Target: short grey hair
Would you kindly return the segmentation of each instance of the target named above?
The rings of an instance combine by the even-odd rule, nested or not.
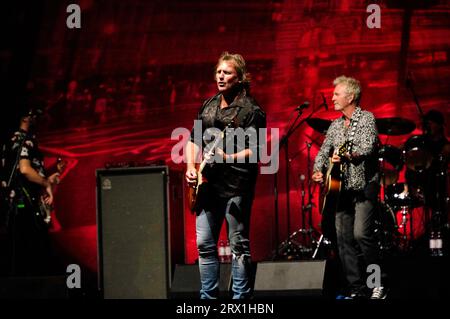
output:
[[[361,97],[361,85],[359,81],[354,78],[350,77],[347,77],[344,75],[338,77],[333,81],[333,85],[336,86],[339,84],[342,84],[346,86],[345,92],[348,95],[354,94],[354,99],[356,104],[359,104]]]

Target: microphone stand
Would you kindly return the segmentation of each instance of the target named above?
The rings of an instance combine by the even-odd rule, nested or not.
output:
[[[313,242],[312,233],[314,230],[313,226],[312,213],[313,204],[312,199],[313,194],[312,193],[312,185],[311,178],[312,174],[311,169],[311,150],[312,142],[306,142],[308,152],[307,153],[307,162],[308,168],[307,166],[308,178],[308,203],[306,207],[305,206],[305,211],[308,212],[309,221],[308,225],[310,227],[306,230],[309,234],[310,244],[314,243]],[[312,250],[312,248],[309,248],[308,251]]]
[[[288,235],[290,232],[290,216],[289,183],[289,166],[288,139],[294,132],[299,125],[296,126],[296,123],[302,115],[304,107],[299,107],[294,111],[298,111],[297,116],[287,131],[282,137],[276,149],[278,154],[283,145],[285,148],[285,154],[286,176],[286,205],[287,227]],[[279,213],[278,194],[279,196],[278,187],[278,170],[274,175],[274,199],[275,221],[275,227],[276,247],[275,260],[280,256],[279,233]],[[300,125],[304,122],[301,120]]]
[[[312,253],[312,259],[314,259],[318,252],[318,248],[324,240],[329,242],[321,235],[318,241],[313,238],[313,233],[318,231],[316,231],[313,226],[312,209],[315,206],[312,200],[313,194],[313,186],[311,180],[312,173],[311,172],[311,159],[310,150],[313,142],[305,142],[307,150],[307,173],[309,177],[308,180],[308,202],[305,206],[305,197],[306,193],[305,188],[305,177],[302,173],[300,177],[301,183],[301,211],[302,227],[290,235],[286,241],[282,243],[283,248],[288,244],[288,251],[300,252],[302,255],[306,253]],[[302,234],[303,245],[294,241],[297,234]],[[289,247],[294,244],[298,247]],[[312,246],[316,244],[317,244],[314,250]],[[308,221],[306,220],[307,218],[306,214],[308,214]],[[308,229],[306,226],[308,222]]]
[[[318,109],[314,110],[307,117],[303,119],[298,123],[297,122],[303,114],[303,110],[310,104],[306,105],[304,104],[301,106],[296,108],[297,114],[296,118],[287,131],[282,137],[277,148],[276,149],[278,153],[283,146],[285,147],[285,156],[286,178],[286,214],[287,232],[289,237],[290,231],[290,197],[289,168],[290,167],[289,160],[289,152],[288,154],[289,147],[288,142],[289,138],[303,123],[314,115],[323,104],[320,105]],[[275,255],[275,259],[279,258],[281,249],[286,245],[286,241],[279,245],[279,215],[278,194],[279,196],[278,187],[278,170],[274,175],[274,195],[275,225],[276,249]]]
[[[301,211],[302,227],[300,230],[301,234],[302,232],[303,241],[305,244],[307,235],[307,231],[305,227],[306,221],[305,211],[309,210],[308,209],[306,205],[305,207],[305,194],[306,196],[305,187],[305,177],[303,174],[300,176],[301,184]],[[302,245],[302,251],[304,247]],[[308,183],[308,187],[309,189],[309,185]],[[308,205],[309,207],[309,202]]]

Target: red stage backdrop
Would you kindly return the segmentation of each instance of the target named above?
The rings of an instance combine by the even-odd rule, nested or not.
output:
[[[42,1],[42,15],[35,26],[38,30],[33,55],[32,71],[27,86],[32,96],[46,102],[46,116],[40,126],[41,145],[50,164],[58,156],[68,159],[68,168],[56,193],[56,207],[52,231],[53,237],[60,250],[92,271],[96,271],[96,199],[95,170],[104,167],[106,162],[163,162],[173,169],[182,170],[185,166],[171,162],[171,149],[178,141],[170,139],[172,131],[179,127],[191,128],[202,101],[214,93],[213,68],[221,51],[239,52],[246,58],[252,78],[252,92],[266,112],[269,128],[279,128],[281,136],[289,126],[295,107],[306,101],[311,103],[302,118],[317,110],[313,117],[334,119],[341,115],[331,108],[332,80],[342,74],[360,79],[363,87],[362,107],[374,113],[376,118],[399,117],[415,122],[417,128],[412,133],[396,136],[380,135],[382,143],[401,148],[411,135],[421,134],[420,119],[413,92],[424,112],[433,109],[443,111],[449,124],[450,40],[450,4],[446,1],[414,1],[415,5],[404,7],[395,4],[405,1],[375,1],[380,7],[381,28],[369,28],[367,20],[372,13],[366,11],[370,1],[331,0],[323,1],[263,0],[214,2],[206,1],[148,1],[144,0],[114,1],[80,0],[81,29],[69,29],[66,25],[68,1],[49,1]],[[280,151],[279,188],[279,215],[276,221],[273,195],[274,175],[261,175],[258,181],[251,226],[252,251],[255,261],[270,260],[278,244],[295,231],[309,225],[302,225],[301,201],[302,190],[301,175],[308,177],[307,143],[312,143],[310,161],[314,160],[324,136],[304,123],[289,139],[289,172],[284,165],[284,149]],[[194,234],[194,217],[185,211],[185,261],[192,264],[197,257]],[[320,231],[318,209],[318,188],[313,188],[313,227]],[[290,193],[286,194],[286,173],[290,178]],[[330,107],[327,111],[322,105],[322,92]],[[286,209],[286,195],[290,197],[290,211]],[[280,235],[276,239],[276,226]]]

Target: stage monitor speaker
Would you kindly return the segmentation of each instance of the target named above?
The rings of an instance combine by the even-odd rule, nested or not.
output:
[[[151,166],[147,167],[118,168],[97,170],[97,211],[99,266],[99,287],[105,299],[164,299],[169,297],[173,265],[184,260],[183,205],[183,188],[181,180],[182,174],[172,174],[166,166]]]
[[[199,298],[199,294],[201,286],[200,280],[199,267],[196,263],[193,265],[176,265],[171,292],[171,298]],[[219,294],[220,297],[227,297],[229,296],[231,280],[231,264],[221,264],[220,267]]]
[[[255,280],[254,293],[255,297],[299,296],[316,297],[322,297],[323,283],[325,268],[325,261],[282,261],[278,262],[264,262],[258,263]]]

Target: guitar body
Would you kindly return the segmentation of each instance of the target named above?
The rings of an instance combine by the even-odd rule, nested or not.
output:
[[[324,195],[322,207],[322,215],[330,214],[334,214],[336,210],[339,197],[342,185],[342,165],[333,163],[332,164],[330,160],[330,166],[327,172],[325,182],[324,191]]]
[[[33,217],[35,225],[39,228],[45,228],[49,225],[45,220],[45,216],[46,212],[43,209],[42,201],[42,197],[39,192],[35,190],[31,191],[25,187],[21,187],[21,192],[23,195],[23,200],[19,201],[18,207],[26,207],[31,213]]]

